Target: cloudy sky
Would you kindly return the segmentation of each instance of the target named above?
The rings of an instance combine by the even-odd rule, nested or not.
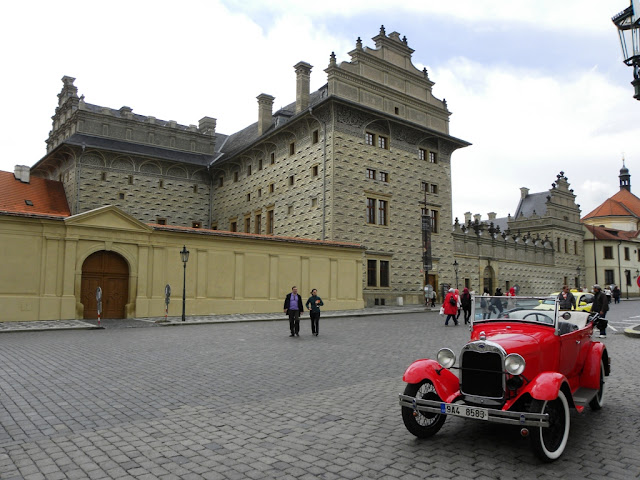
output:
[[[325,0],[317,3],[304,0],[171,0],[113,0],[109,2],[26,0],[4,3],[0,10],[0,41],[3,46],[1,140],[0,170],[12,171],[16,164],[32,165],[45,154],[45,144],[64,74],[71,76],[88,103],[117,108],[127,104],[136,113],[189,125],[206,115],[218,118],[218,133],[232,133],[257,120],[257,94],[265,93],[275,96],[275,110],[295,100],[294,64],[301,60],[312,63],[312,91],[324,85],[330,53],[335,52],[338,61],[348,60],[358,36],[370,48],[383,23],[387,33],[395,31],[408,38],[416,68],[427,67],[436,97],[445,98],[452,113],[449,133],[474,144],[452,155],[453,214],[496,212],[500,218],[516,211],[521,186],[537,192],[549,189],[561,170],[568,177],[584,215],[618,190],[618,176],[623,156],[632,175],[632,187],[640,184],[640,102],[633,99],[632,70],[624,65],[612,16],[630,5],[628,0],[509,0],[458,0],[450,3],[439,0]]]

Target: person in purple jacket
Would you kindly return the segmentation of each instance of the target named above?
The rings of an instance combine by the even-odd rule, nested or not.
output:
[[[299,336],[299,321],[300,315],[303,311],[303,303],[301,298],[298,294],[297,287],[293,285],[291,293],[287,294],[284,303],[284,311],[289,317],[290,330],[291,332],[290,337]]]

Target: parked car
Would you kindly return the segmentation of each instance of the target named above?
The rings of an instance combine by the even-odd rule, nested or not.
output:
[[[437,354],[437,360],[423,359],[415,361],[405,371],[403,379],[407,384],[404,393],[399,396],[403,421],[409,432],[420,438],[428,438],[437,433],[449,415],[480,421],[520,426],[522,435],[530,438],[533,450],[538,457],[547,463],[561,456],[567,444],[570,427],[570,408],[582,413],[587,404],[594,410],[599,410],[604,405],[606,378],[610,373],[610,359],[605,344],[591,339],[598,315],[580,311],[540,310],[531,307],[530,298],[526,307],[519,307],[517,296],[515,307],[502,313],[500,318],[480,319],[473,315],[470,340],[462,348],[458,358],[450,348],[443,348]],[[474,298],[471,306],[475,309],[478,299]]]
[[[576,300],[576,310],[590,312],[594,297],[592,293],[584,292],[579,292],[576,290],[571,290],[571,292],[574,296]],[[536,309],[545,310],[551,310],[555,309],[555,302],[560,292],[556,292],[558,293],[553,293],[548,297],[540,302]]]

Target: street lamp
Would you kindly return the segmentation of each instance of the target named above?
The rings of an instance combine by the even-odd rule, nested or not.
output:
[[[634,87],[635,91],[634,98],[640,101],[640,0],[631,0],[629,7],[611,18],[618,30],[623,56],[623,62],[627,65],[633,67],[633,73],[634,79],[631,83]]]
[[[579,291],[580,290],[580,286],[581,280],[580,276],[581,268],[579,265],[576,269],[577,271],[577,283],[576,287]]]
[[[184,245],[183,248],[180,252],[181,259],[183,263],[184,268],[183,273],[183,291],[182,314],[182,321],[185,322],[185,315],[186,293],[186,265],[188,261],[189,257],[189,252]]]
[[[455,259],[453,265],[454,267],[456,279],[456,289],[460,288],[459,287],[458,282],[458,271],[459,265],[457,261]]]

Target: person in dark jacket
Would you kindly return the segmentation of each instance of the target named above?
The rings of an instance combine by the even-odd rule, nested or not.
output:
[[[495,313],[498,313],[498,317],[503,312],[504,308],[501,298],[493,298],[491,301],[491,311]],[[496,288],[495,292],[494,297],[499,297],[503,296],[503,294],[501,288]]]
[[[284,302],[284,312],[289,316],[290,330],[291,332],[290,337],[299,336],[299,321],[300,315],[303,311],[303,305],[301,297],[297,292],[297,286],[292,286],[292,292],[287,295]]]
[[[591,310],[592,313],[598,313],[600,316],[600,318],[595,326],[599,329],[600,333],[599,338],[606,338],[606,328],[608,324],[608,320],[605,320],[606,313],[609,309],[609,302],[606,295],[604,294],[600,285],[596,284],[593,287],[594,296],[592,305]]]
[[[559,307],[562,310],[576,310],[576,300],[574,296],[570,291],[569,287],[565,284],[562,289],[562,292],[558,295]]]
[[[317,289],[312,289],[311,294],[305,305],[310,312],[312,335],[318,336],[319,332],[320,307],[324,305],[322,300],[317,294]]]
[[[465,287],[461,296],[461,307],[464,314],[464,323],[466,324],[470,323],[471,309],[471,296],[468,288]]]

